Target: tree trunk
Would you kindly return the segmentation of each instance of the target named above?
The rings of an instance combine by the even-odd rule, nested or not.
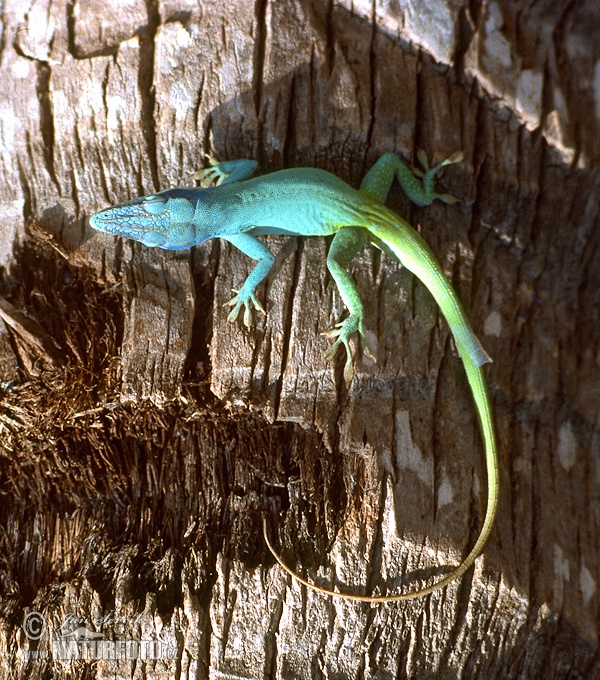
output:
[[[594,2],[460,2],[326,3],[310,0],[245,3],[138,0],[127,2],[6,1],[0,15],[0,319],[0,665],[9,677],[270,678],[600,678],[598,637],[600,561],[600,399],[599,106],[596,79],[600,14]],[[324,597],[291,581],[270,556],[262,538],[262,516],[288,564],[315,583],[352,593],[399,593],[431,582],[464,556],[478,535],[485,507],[485,469],[475,407],[449,330],[427,289],[393,259],[368,246],[355,260],[351,269],[366,306],[365,330],[376,364],[355,343],[355,377],[348,388],[342,379],[343,355],[327,363],[324,333],[343,316],[343,306],[325,263],[328,243],[321,239],[266,238],[277,254],[275,268],[258,292],[268,316],[255,316],[253,328],[227,323],[224,305],[253,264],[226,242],[210,241],[180,253],[152,249],[90,230],[86,218],[102,207],[172,186],[190,186],[206,152],[223,159],[257,158],[261,172],[304,165],[328,169],[355,186],[378,156],[390,150],[413,162],[422,148],[435,163],[462,148],[466,160],[445,170],[437,185],[460,198],[460,204],[416,208],[394,188],[388,204],[417,228],[441,261],[493,363],[486,368],[500,448],[500,514],[484,555],[460,582],[413,602],[373,607]]]

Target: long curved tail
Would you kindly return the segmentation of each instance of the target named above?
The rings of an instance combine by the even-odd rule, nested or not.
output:
[[[451,329],[464,365],[477,410],[484,444],[487,473],[487,506],[484,522],[477,541],[465,559],[449,574],[425,588],[405,593],[376,596],[337,592],[314,584],[301,577],[285,564],[273,547],[268,537],[266,523],[263,523],[263,531],[268,548],[282,568],[300,583],[314,590],[330,596],[370,603],[392,602],[409,600],[429,594],[448,585],[462,576],[471,566],[482,552],[491,532],[497,511],[499,487],[499,471],[496,440],[489,397],[481,365],[491,360],[475,336],[457,295],[448,281],[441,267],[429,247],[416,231],[397,215],[382,206],[378,211],[386,212],[364,226],[378,240],[384,243],[395,255],[402,264],[425,284],[438,304]]]

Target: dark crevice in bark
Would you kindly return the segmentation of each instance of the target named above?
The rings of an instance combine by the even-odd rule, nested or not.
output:
[[[377,79],[377,53],[375,47],[377,33],[376,12],[376,0],[372,1],[372,16],[369,51],[369,123],[367,128],[365,148],[363,162],[363,176],[366,171],[369,153],[373,142],[373,136],[375,128],[375,117],[377,109],[377,89],[376,85]]]
[[[7,24],[5,10],[4,1],[0,5],[0,69],[2,68],[5,54],[6,42],[6,28]]]
[[[75,6],[74,2],[67,2],[66,9],[67,44],[67,49],[69,53],[73,58],[77,59],[79,55],[76,44],[75,37],[76,18],[75,13]]]
[[[470,222],[467,236],[471,248],[475,250],[478,242],[482,237],[482,227],[483,217],[482,212],[486,196],[492,185],[492,179],[491,168],[493,161],[488,151],[489,147],[489,141],[486,105],[476,96],[477,105],[475,119],[475,144],[473,150],[472,162],[475,175],[473,179],[474,195],[470,197],[473,201],[470,211]]]
[[[283,613],[283,601],[281,598],[275,605],[271,613],[268,629],[265,638],[265,678],[277,678],[277,668],[278,634]]]
[[[283,166],[287,168],[292,165],[292,158],[296,156],[294,153],[297,147],[295,130],[296,130],[296,76],[292,73],[289,91],[289,95],[287,105],[287,116],[282,153]]]
[[[158,191],[160,187],[157,152],[155,112],[154,68],[155,62],[155,44],[156,34],[161,21],[158,4],[158,0],[146,0],[148,23],[139,33],[140,45],[140,56],[138,78],[138,88],[142,102],[141,113],[141,122],[151,170],[154,189]]]
[[[381,569],[382,565],[382,555],[385,545],[385,539],[383,531],[383,524],[385,508],[385,501],[387,494],[388,473],[383,473],[380,483],[379,497],[377,512],[377,520],[374,531],[374,535],[370,550],[368,554],[366,580],[365,594],[370,595],[374,594],[375,587],[381,583],[382,579]],[[373,622],[373,610],[369,609],[370,616],[366,617],[369,625]],[[388,587],[388,592],[380,594],[392,594]],[[394,579],[394,575],[390,577],[390,580]]]
[[[214,239],[210,242],[193,249],[190,256],[190,264],[194,287],[194,317],[193,321],[190,348],[186,357],[184,374],[189,388],[198,396],[207,399],[210,392],[208,380],[211,372],[211,362],[209,349],[213,331],[213,309],[215,292],[214,285],[217,276],[220,247],[218,239]],[[208,257],[202,258],[202,263],[197,267],[199,248],[210,253]]]
[[[43,141],[43,154],[46,169],[60,197],[61,190],[54,163],[54,151],[55,137],[53,107],[51,85],[52,70],[50,66],[41,62],[36,62],[37,72],[37,91],[40,108],[40,129]]]
[[[202,131],[202,122],[200,119],[200,108],[202,103],[205,85],[205,74],[206,73],[202,72],[200,82],[198,86],[197,91],[196,100],[194,106],[194,120],[198,131]],[[205,141],[203,147],[204,152],[208,153],[207,139]],[[199,160],[198,165],[198,170],[201,166]],[[204,159],[202,159],[202,167],[204,164]]]
[[[21,160],[17,159],[20,183],[21,190],[23,197],[23,212],[22,210],[24,224],[27,225],[33,216],[32,195],[31,188],[29,183],[28,174],[22,164]]]
[[[284,379],[287,367],[288,358],[290,349],[291,331],[293,322],[294,306],[294,301],[299,281],[302,260],[303,246],[302,239],[297,239],[297,247],[294,259],[294,265],[292,271],[292,277],[285,303],[285,310],[282,315],[283,327],[283,336],[285,340],[282,347],[281,362],[281,373],[277,380],[273,403],[273,410],[276,419],[278,417]]]
[[[260,120],[260,115],[262,104],[263,88],[264,84],[263,80],[267,32],[266,19],[267,0],[255,0],[255,23],[256,31],[254,43],[252,86],[253,98],[256,117]]]
[[[456,50],[452,60],[453,67],[455,71],[457,82],[464,78],[465,66],[465,58],[467,53],[471,46],[472,41],[475,34],[476,27],[472,24],[473,12],[468,8],[464,6],[460,8],[458,15]]]
[[[326,11],[325,20],[325,35],[323,36],[325,41],[325,46],[326,64],[328,73],[331,74],[335,61],[335,54],[336,46],[334,24],[334,0],[329,0]]]

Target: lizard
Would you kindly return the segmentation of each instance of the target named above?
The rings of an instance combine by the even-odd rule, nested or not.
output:
[[[424,151],[419,151],[417,157],[423,169],[411,168],[393,153],[385,153],[366,174],[357,190],[330,172],[316,168],[290,168],[252,178],[258,163],[249,159],[220,162],[207,154],[210,166],[194,173],[201,186],[189,188],[171,188],[104,209],[91,216],[90,224],[94,229],[141,242],[147,246],[173,250],[185,250],[213,237],[224,239],[257,262],[241,287],[227,304],[233,307],[227,319],[235,322],[243,308],[243,323],[251,327],[253,309],[260,313],[266,313],[254,290],[267,275],[274,261],[274,254],[257,236],[272,234],[286,234],[306,237],[334,235],[327,255],[327,265],[348,311],[348,316],[325,334],[335,339],[325,354],[330,360],[343,345],[347,354],[343,374],[347,384],[352,378],[352,356],[349,340],[356,332],[362,338],[365,354],[373,356],[364,340],[364,307],[355,283],[345,268],[367,240],[393,256],[428,288],[448,323],[464,366],[477,411],[484,448],[487,478],[487,504],[483,524],[476,542],[462,562],[442,578],[421,589],[383,595],[365,595],[329,589],[305,579],[288,566],[272,545],[264,518],[263,533],[268,548],[282,568],[296,580],[311,589],[332,596],[372,603],[409,600],[432,593],[461,578],[482,552],[490,536],[497,511],[499,490],[499,465],[492,410],[482,366],[491,360],[474,333],[460,301],[429,246],[410,224],[384,204],[395,176],[408,197],[419,206],[427,206],[437,199],[447,204],[458,202],[455,196],[435,192],[435,176],[440,169],[463,159],[464,153],[458,151],[432,168]]]

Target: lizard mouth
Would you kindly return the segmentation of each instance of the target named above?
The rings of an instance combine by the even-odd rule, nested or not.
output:
[[[96,213],[90,217],[89,222],[91,227],[97,230],[114,235],[137,240],[150,247],[155,247],[163,245],[166,241],[165,235],[159,231],[153,228],[155,225],[155,220],[142,213],[139,215],[130,215],[116,219],[110,208]],[[151,225],[143,223],[151,221]]]

